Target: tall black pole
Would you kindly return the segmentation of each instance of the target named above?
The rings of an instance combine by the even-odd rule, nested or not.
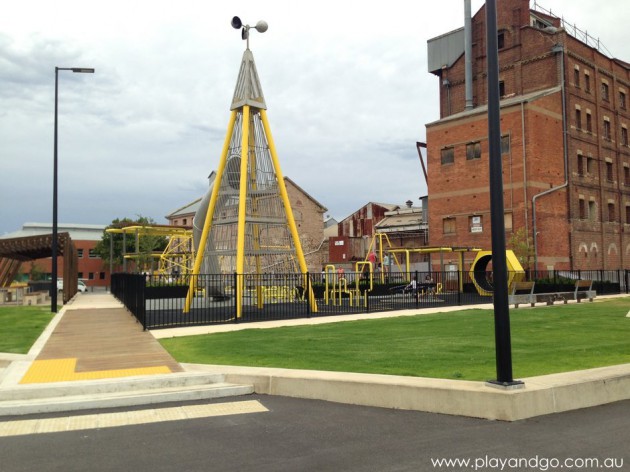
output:
[[[58,216],[57,212],[58,204],[57,200],[58,190],[58,74],[59,68],[55,66],[55,87],[54,110],[54,157],[53,180],[53,203],[52,226],[52,254],[51,277],[51,313],[57,313],[57,288],[58,266],[57,262],[58,236]]]
[[[55,67],[55,87],[54,110],[54,157],[53,180],[53,199],[52,232],[52,248],[51,279],[51,312],[57,313],[57,289],[58,267],[57,261],[58,253],[58,159],[58,73],[60,70],[65,71],[71,71],[74,73],[94,73],[94,69],[90,68],[65,68]]]
[[[496,0],[486,0],[486,7],[487,79],[488,83],[488,108],[490,195],[493,279],[494,293],[494,313],[497,379],[491,383],[507,386],[516,384],[513,379],[512,367],[507,272],[502,169],[501,150],[499,70],[498,64],[497,23]]]

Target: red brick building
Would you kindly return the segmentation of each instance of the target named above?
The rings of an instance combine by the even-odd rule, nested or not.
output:
[[[591,38],[552,15],[529,9],[529,0],[505,0],[497,3],[503,177],[506,237],[522,227],[532,240],[535,263],[538,269],[617,269],[630,267],[630,149],[628,140],[630,77],[630,64],[600,52]],[[429,71],[440,78],[440,120],[426,124],[429,174],[428,185],[430,208],[429,245],[491,247],[490,221],[485,20],[485,5],[472,17],[470,30],[462,28],[429,41]],[[470,51],[470,66],[466,72],[466,48]]]

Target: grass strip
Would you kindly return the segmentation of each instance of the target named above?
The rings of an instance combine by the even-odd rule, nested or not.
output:
[[[53,318],[54,314],[50,312],[50,307],[28,306],[5,306],[0,308],[0,352],[19,354],[27,354],[30,348]]]
[[[370,373],[472,380],[496,379],[493,310],[468,309],[454,312],[305,326],[264,329],[249,329],[227,333],[164,339],[159,342],[180,362]],[[596,302],[510,310],[514,377],[519,378],[619,364],[630,363],[630,318],[626,318],[630,304],[629,297]]]

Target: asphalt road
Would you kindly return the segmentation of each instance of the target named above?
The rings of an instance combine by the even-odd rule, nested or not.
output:
[[[510,423],[406,411],[353,406],[316,401],[258,395],[215,401],[215,403],[258,399],[269,412],[109,428],[0,438],[0,472],[85,471],[123,471],[146,472],[174,471],[367,471],[548,470],[630,470],[630,401]],[[471,459],[470,465],[435,467],[431,459]]]

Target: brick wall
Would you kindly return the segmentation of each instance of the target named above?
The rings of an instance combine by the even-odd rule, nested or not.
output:
[[[630,69],[625,63],[611,59],[571,37],[563,30],[541,30],[529,25],[529,2],[525,0],[508,0],[499,3],[497,23],[505,45],[499,52],[499,78],[504,88],[501,112],[501,134],[510,138],[510,151],[502,156],[505,211],[510,214],[513,230],[525,227],[530,237],[534,236],[533,197],[559,185],[563,188],[537,198],[535,211],[539,268],[630,268],[630,222],[626,222],[625,205],[630,203],[630,183],[624,181],[624,166],[630,166],[630,147],[620,142],[621,129],[630,127],[629,102],[624,109],[619,105],[621,90],[630,101]],[[430,245],[473,245],[490,249],[490,232],[487,125],[485,105],[487,94],[485,36],[485,10],[482,6],[473,19],[473,71],[474,109],[458,116],[465,109],[464,56],[448,68],[435,72],[439,79],[441,120],[427,125],[430,215]],[[563,115],[561,86],[564,69],[567,135],[567,172],[565,177]],[[481,159],[466,159],[466,145],[478,141],[481,146]],[[454,148],[454,163],[441,164],[441,150],[449,146]],[[552,46],[564,43],[564,54],[553,52]],[[605,121],[610,122],[610,139],[604,136]],[[609,98],[603,98],[602,82],[608,85]],[[613,206],[614,221],[609,221],[609,204]],[[548,18],[558,27],[560,20]],[[587,131],[587,114],[591,121]],[[449,86],[442,85],[447,77]]]

